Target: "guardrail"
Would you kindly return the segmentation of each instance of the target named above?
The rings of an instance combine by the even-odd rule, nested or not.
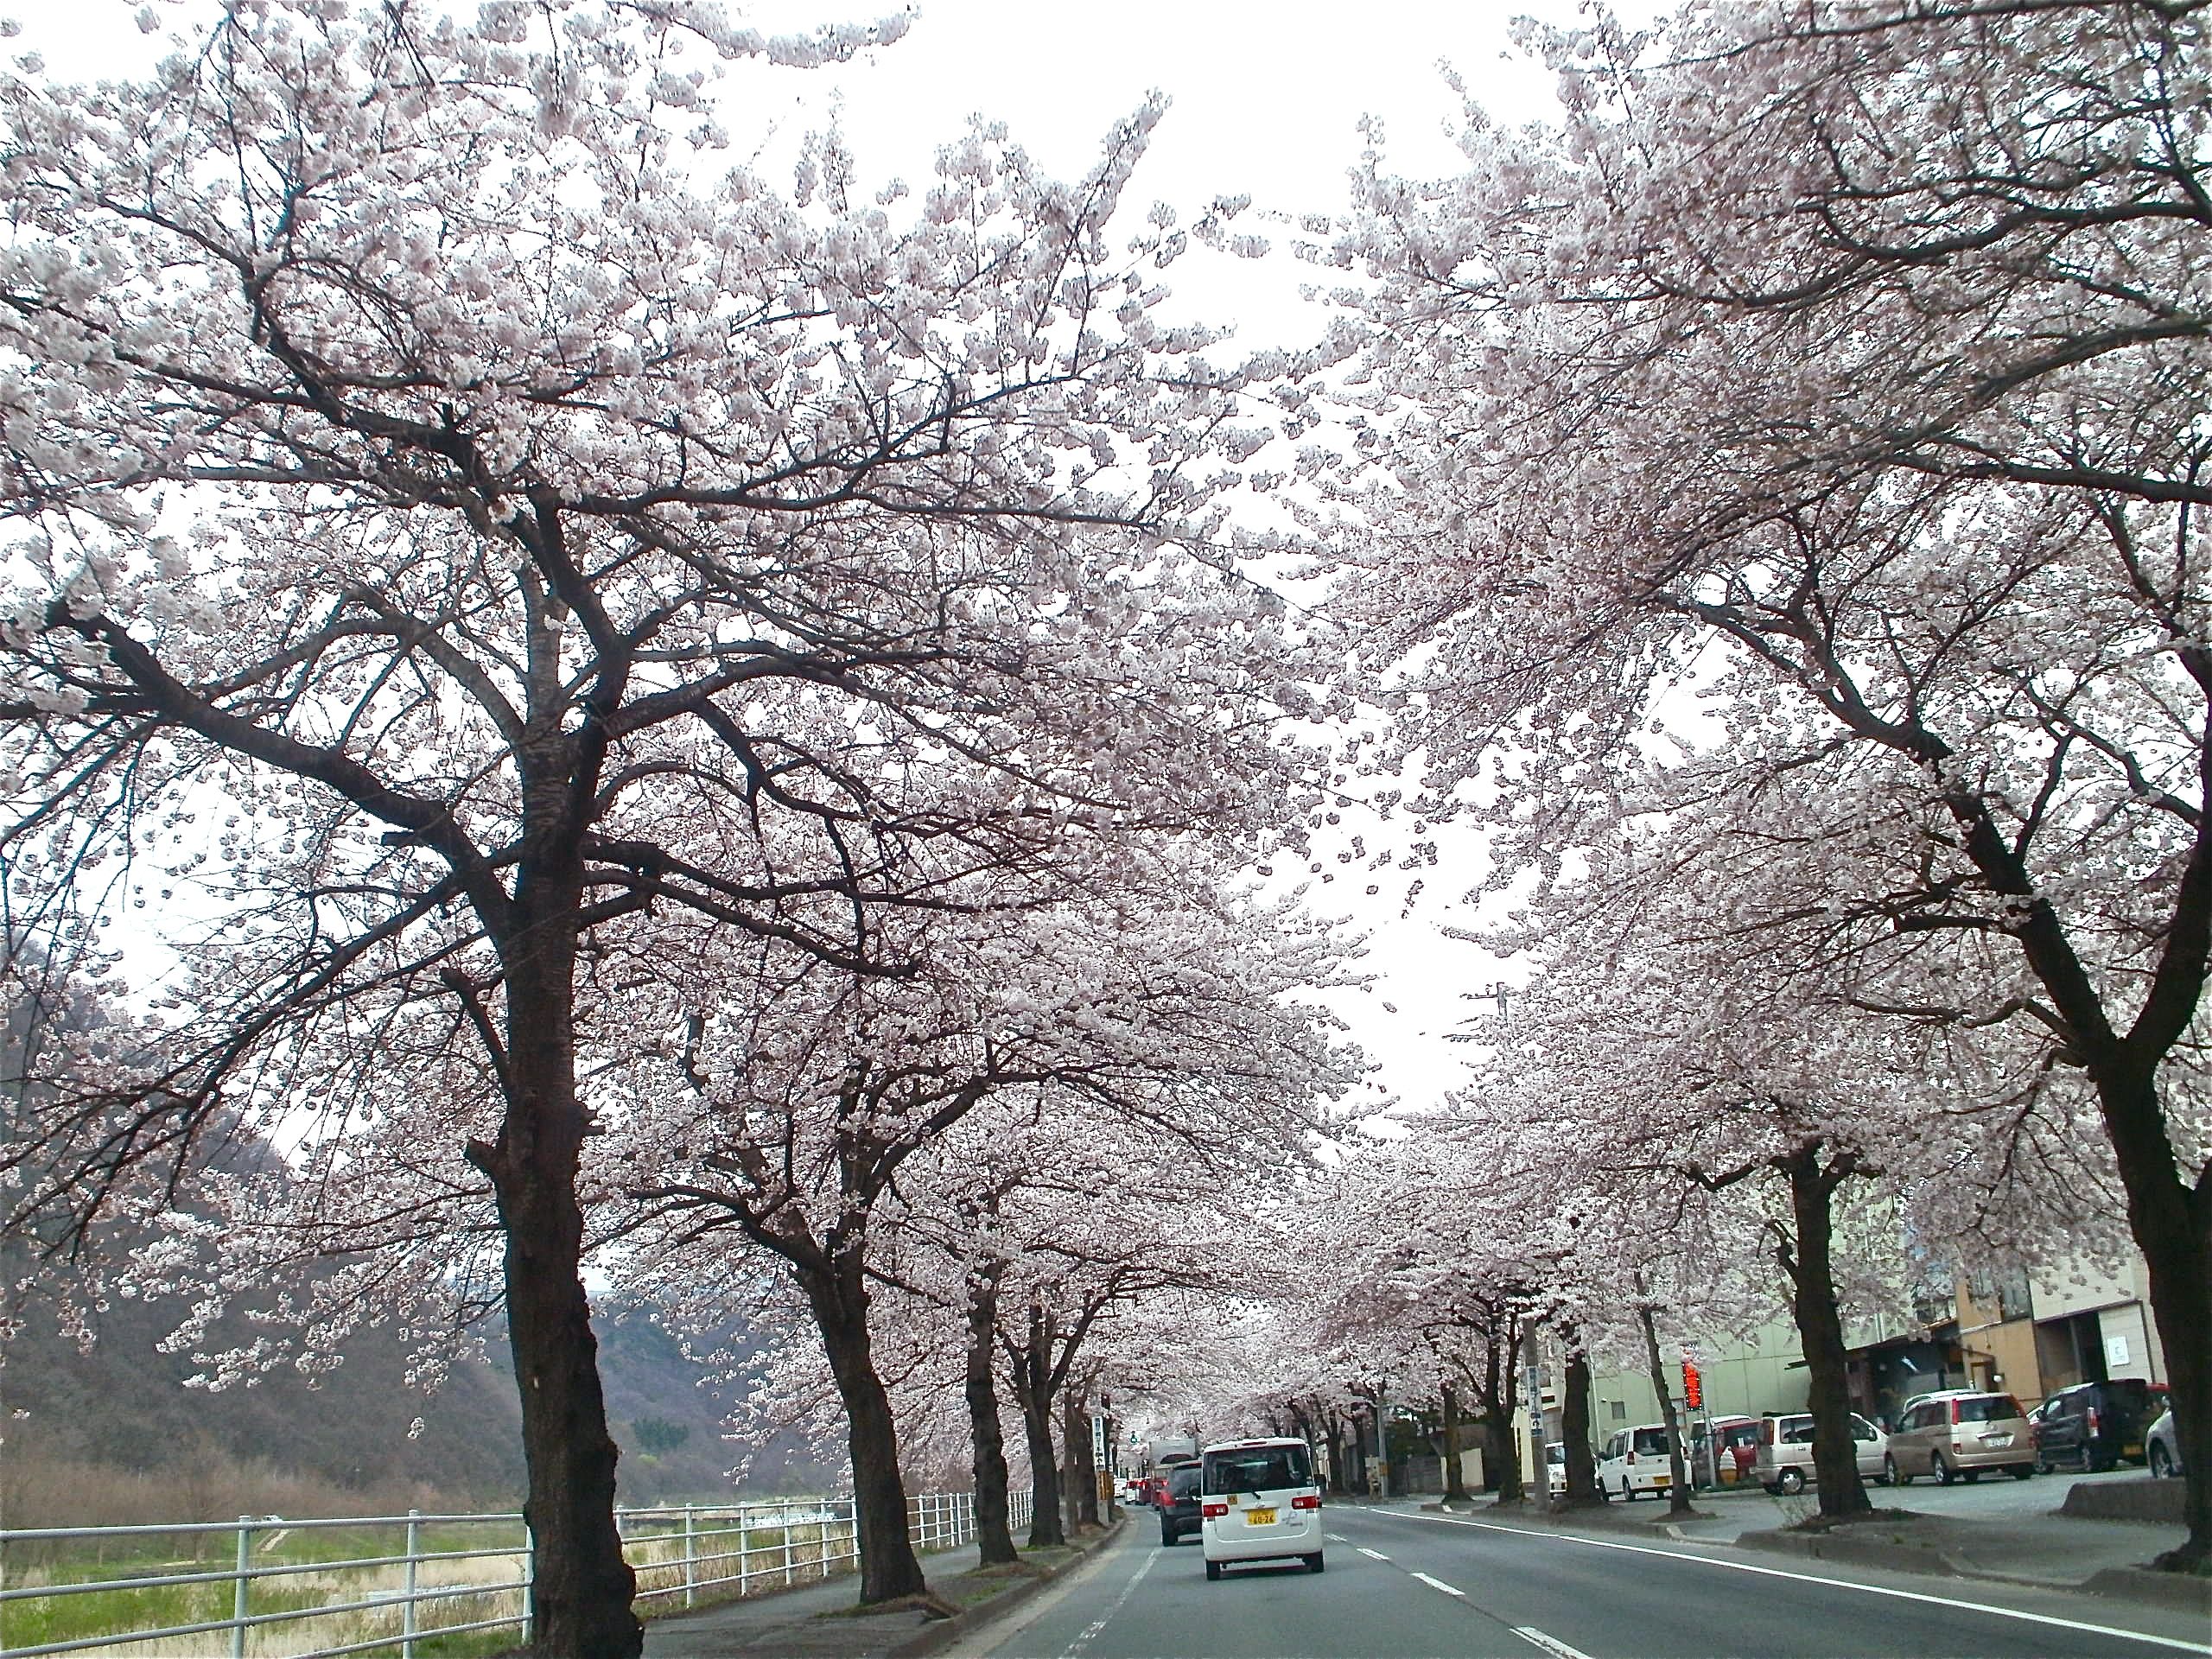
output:
[[[318,1659],[396,1650],[401,1659],[427,1659],[470,1633],[512,1630],[526,1644],[533,1624],[529,1535],[521,1514],[427,1515],[411,1510],[406,1516],[310,1519],[245,1516],[232,1522],[0,1530],[0,1659],[131,1649],[205,1637],[227,1643],[193,1650],[240,1659]],[[771,1592],[854,1570],[859,1554],[851,1498],[840,1497],[617,1510],[617,1525],[638,1580],[637,1602],[644,1613]],[[926,1493],[909,1500],[909,1532],[923,1551],[955,1547],[975,1536],[972,1493]],[[1014,1526],[1029,1524],[1027,1493],[1014,1496]],[[373,1553],[373,1538],[397,1533],[400,1552]],[[190,1548],[193,1560],[162,1559]]]

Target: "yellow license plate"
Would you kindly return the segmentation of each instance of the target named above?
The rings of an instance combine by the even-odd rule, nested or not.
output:
[[[1265,1509],[1254,1508],[1245,1511],[1248,1525],[1268,1525],[1276,1522],[1277,1511],[1272,1508]]]

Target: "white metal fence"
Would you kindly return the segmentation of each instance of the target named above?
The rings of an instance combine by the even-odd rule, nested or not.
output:
[[[335,1659],[335,1656],[397,1651],[401,1659],[427,1659],[467,1633],[506,1630],[527,1643],[532,1618],[529,1536],[520,1514],[425,1515],[308,1520],[246,1516],[228,1523],[0,1530],[0,1659],[92,1653],[232,1655],[233,1659]],[[638,1580],[637,1604],[645,1614],[787,1588],[854,1570],[859,1554],[852,1500],[849,1497],[617,1510],[617,1524]],[[909,1533],[924,1551],[960,1546],[976,1535],[972,1493],[927,1493],[909,1500]],[[1027,1492],[1013,1496],[1013,1526],[1030,1524]]]

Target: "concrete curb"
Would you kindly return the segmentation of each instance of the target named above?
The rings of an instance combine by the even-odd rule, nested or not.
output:
[[[1941,1576],[1975,1577],[1985,1576],[1950,1554],[1930,1545],[1891,1539],[1760,1530],[1741,1533],[1734,1542],[1739,1548],[1808,1559]]]
[[[2178,1479],[2157,1479],[2147,1474],[2118,1480],[2080,1481],[2069,1487],[2057,1513],[2069,1518],[2099,1519],[2184,1525],[2185,1481]]]
[[[925,1659],[967,1634],[993,1622],[1034,1598],[1062,1577],[1090,1564],[1098,1550],[1117,1538],[1127,1522],[1126,1513],[1080,1546],[1081,1553],[1072,1560],[1050,1568],[950,1618],[931,1622],[918,1633],[888,1648],[886,1659]]]
[[[2153,1603],[2212,1618],[2212,1578],[2128,1567],[2102,1569],[2090,1577],[2081,1587],[2089,1593]]]

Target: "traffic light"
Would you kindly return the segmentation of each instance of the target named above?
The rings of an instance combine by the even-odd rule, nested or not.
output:
[[[1695,1409],[1702,1406],[1701,1376],[1694,1363],[1685,1358],[1682,1367],[1685,1402],[1689,1408]]]

